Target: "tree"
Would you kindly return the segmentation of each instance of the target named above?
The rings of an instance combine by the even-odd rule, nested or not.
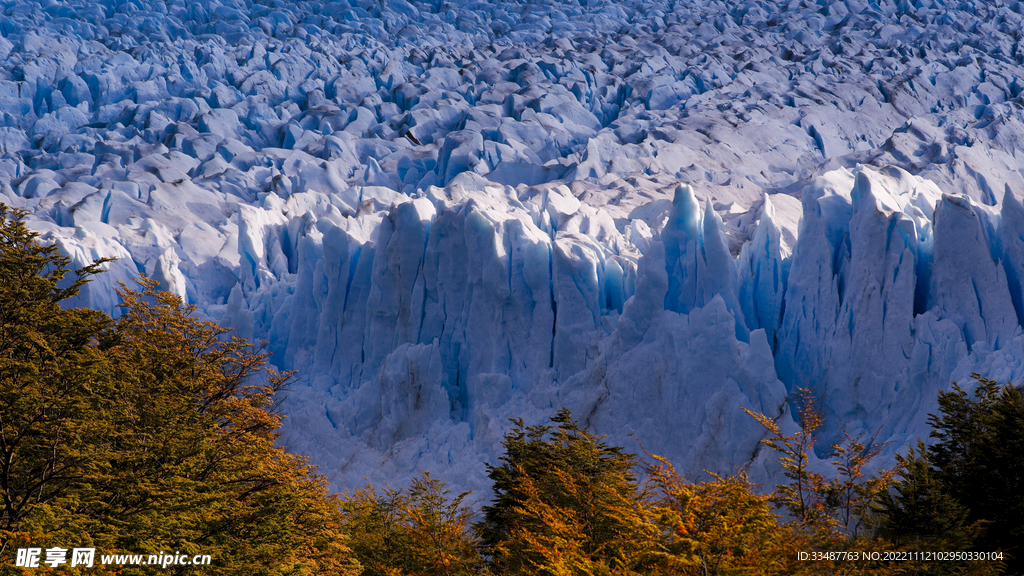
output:
[[[4,506],[0,519],[0,554],[9,552],[10,542],[23,542],[30,534],[25,520],[70,496],[71,489],[110,454],[104,442],[115,433],[115,426],[95,416],[109,407],[111,386],[104,376],[110,371],[102,354],[93,346],[94,338],[111,324],[108,316],[92,310],[62,310],[59,302],[77,293],[104,261],[79,270],[69,284],[65,282],[70,260],[57,252],[57,246],[41,246],[23,221],[25,213],[0,205],[0,486]]]
[[[407,506],[407,497],[400,491],[388,488],[380,495],[371,485],[342,497],[341,506],[345,533],[350,535],[353,553],[363,567],[360,576],[403,576],[408,567],[410,544],[408,536],[404,529],[403,508]]]
[[[610,447],[599,438],[579,428],[568,410],[562,409],[551,421],[555,426],[525,427],[521,419],[514,421],[515,427],[504,438],[505,453],[500,466],[488,466],[489,476],[493,481],[494,501],[484,508],[484,518],[477,526],[485,553],[490,557],[492,570],[499,574],[628,574],[642,572],[655,563],[658,531],[649,519],[645,499],[634,472],[636,458],[619,447]]]
[[[801,430],[794,436],[786,436],[775,421],[766,415],[743,409],[761,424],[771,435],[761,442],[780,453],[780,462],[790,483],[778,486],[773,496],[778,505],[786,509],[801,526],[818,533],[819,538],[835,540],[835,533],[839,532],[856,540],[865,524],[871,520],[872,508],[879,494],[887,491],[892,481],[894,470],[884,469],[869,477],[863,471],[887,444],[875,442],[875,435],[865,441],[864,434],[851,436],[843,425],[844,440],[831,446],[832,464],[839,474],[830,478],[810,470],[809,457],[816,441],[816,433],[825,424],[824,415],[817,405],[818,400],[812,387],[798,388],[795,397],[797,422]]]
[[[484,569],[483,560],[476,547],[477,541],[470,533],[471,512],[463,503],[469,492],[461,493],[452,498],[444,483],[424,472],[414,480],[408,492],[408,502],[402,510],[408,520],[408,535],[414,557],[419,566],[412,574],[447,576],[465,576],[482,573]]]
[[[901,549],[938,550],[969,550],[981,531],[980,522],[970,522],[968,509],[949,493],[938,479],[923,442],[919,440],[917,449],[896,457],[900,467],[899,479],[893,483],[893,491],[880,494],[878,499],[880,520],[879,532]],[[921,566],[921,571],[934,574],[950,574],[962,570],[962,565],[941,564]]]
[[[225,330],[192,317],[195,309],[143,279],[141,292],[122,287],[123,313],[116,323],[98,311],[60,309],[60,302],[73,295],[99,269],[94,265],[82,269],[68,286],[60,287],[69,263],[53,246],[41,246],[16,213],[0,227],[0,395],[1,450],[0,479],[4,491],[3,540],[9,554],[11,545],[95,546],[99,553],[179,551],[213,556],[214,566],[203,568],[206,574],[354,574],[358,569],[340,532],[341,517],[335,499],[327,495],[325,481],[305,461],[275,445],[281,418],[274,402],[291,375],[264,371],[265,353],[239,339],[221,340]],[[109,568],[123,574],[145,573],[143,568]],[[188,567],[176,566],[169,573],[189,573]]]
[[[889,443],[875,443],[878,431],[870,439],[864,440],[864,433],[853,437],[842,425],[843,441],[832,446],[832,463],[836,468],[838,475],[829,479],[823,484],[819,482],[815,487],[824,496],[824,507],[833,519],[835,526],[855,540],[866,526],[874,522],[873,508],[879,496],[887,492],[892,482],[897,469],[883,469],[869,477],[865,476],[864,469],[882,450]]]
[[[651,507],[660,529],[665,551],[660,572],[667,574],[710,576],[755,573],[779,573],[796,555],[784,553],[782,535],[785,530],[771,510],[770,496],[757,494],[743,471],[727,477],[711,473],[711,480],[700,482],[688,482],[677,473],[673,465],[662,457],[648,454],[656,462],[645,466],[645,471],[658,494]]]
[[[770,436],[761,441],[780,454],[779,460],[790,483],[777,486],[772,498],[776,506],[787,511],[792,520],[779,524],[778,545],[773,556],[782,559],[792,559],[799,553],[818,551],[832,553],[843,552],[846,556],[827,556],[807,562],[778,561],[778,572],[790,574],[821,574],[838,575],[858,573],[885,574],[902,573],[900,564],[877,559],[873,555],[893,550],[892,544],[877,538],[867,529],[876,523],[874,506],[878,496],[889,489],[895,470],[884,469],[869,477],[863,472],[886,445],[875,441],[875,435],[866,440],[864,434],[852,436],[843,425],[843,440],[832,445],[830,453],[837,474],[830,477],[810,470],[810,455],[816,441],[816,434],[825,421],[813,388],[797,388],[795,396],[796,418],[801,430],[795,435],[787,436],[773,419],[763,414],[744,410],[765,427]]]
[[[826,512],[822,488],[826,482],[824,477],[810,470],[809,457],[816,441],[816,433],[824,424],[824,416],[818,407],[814,388],[798,388],[795,396],[797,423],[801,430],[794,436],[786,436],[773,419],[761,413],[754,413],[744,408],[745,412],[756,420],[770,433],[770,437],[761,441],[780,454],[779,458],[786,476],[791,483],[777,486],[773,498],[778,505],[784,508],[803,526],[827,530],[831,529],[832,521]]]
[[[950,549],[1003,552],[1007,570],[1010,574],[1020,574],[1024,568],[1024,526],[1020,519],[1024,514],[1024,415],[1024,404],[1020,390],[1009,384],[1001,386],[993,380],[972,374],[976,382],[973,398],[955,382],[949,392],[940,392],[938,400],[940,413],[929,418],[935,443],[927,447],[919,441],[917,449],[900,458],[904,468],[900,478],[894,485],[894,492],[880,497],[883,534],[896,542],[921,542]],[[979,567],[968,564],[958,568],[974,569]]]
[[[1010,385],[1001,386],[993,380],[972,374],[977,383],[973,400],[955,381],[951,391],[939,394],[940,416],[931,416],[929,422],[933,428],[931,436],[937,440],[928,451],[938,479],[960,503],[970,510],[970,520],[985,520],[985,526],[976,543],[977,549],[1002,550],[1013,559],[1007,564],[1010,573],[1021,573],[1024,569],[1024,521],[1024,448],[1024,403],[1020,389]]]
[[[361,576],[466,576],[485,573],[485,566],[469,528],[470,510],[463,504],[468,492],[453,496],[443,483],[424,472],[412,482],[410,489],[402,491],[386,488],[381,495],[371,486],[354,492],[341,501],[346,531],[352,535],[352,550],[364,568]]]

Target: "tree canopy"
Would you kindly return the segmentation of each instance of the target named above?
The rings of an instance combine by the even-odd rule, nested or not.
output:
[[[452,496],[445,484],[424,472],[405,490],[385,489],[382,494],[371,486],[351,493],[342,502],[345,531],[351,535],[351,546],[365,568],[361,576],[385,576],[401,574],[411,576],[468,576],[486,573],[486,565],[478,550],[478,542],[470,529],[471,513],[464,502],[468,492]]]
[[[489,466],[489,477],[493,480],[494,501],[484,508],[484,518],[478,526],[485,550],[492,558],[492,567],[498,574],[522,574],[633,573],[651,562],[650,553],[657,532],[645,514],[644,495],[634,471],[636,457],[606,443],[580,428],[565,409],[551,419],[554,427],[543,425],[526,428],[520,419],[505,437],[505,452],[500,466]]]
[[[193,317],[194,308],[143,279],[138,290],[122,287],[123,310],[117,321],[98,311],[61,308],[61,302],[72,296],[98,271],[102,261],[78,270],[68,283],[69,260],[52,245],[42,245],[22,221],[23,214],[0,205],[0,486],[4,505],[0,521],[0,551],[10,560],[16,547],[96,547],[97,554],[120,552],[151,554],[166,551],[211,555],[214,565],[202,569],[203,574],[356,574],[360,568],[345,543],[337,499],[327,493],[325,480],[303,459],[275,445],[281,420],[274,402],[291,377],[265,369],[267,355],[247,341],[224,337],[226,330]],[[149,573],[143,568],[107,567],[122,574]],[[189,574],[195,569],[178,566],[172,570]]]
[[[1024,403],[1020,389],[1010,384],[1000,385],[992,380],[973,373],[976,384],[972,395],[955,382],[950,390],[939,394],[939,414],[930,416],[932,445],[922,443],[899,459],[903,467],[902,477],[894,484],[894,491],[881,499],[882,529],[887,536],[906,545],[927,545],[935,549],[972,550],[983,552],[1003,551],[1008,574],[1024,573],[1024,455]],[[933,572],[944,573],[939,566]]]

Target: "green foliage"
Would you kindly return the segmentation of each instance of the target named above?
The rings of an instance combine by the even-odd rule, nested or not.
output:
[[[954,382],[952,391],[939,394],[940,416],[932,416],[930,423],[934,429],[932,435],[937,441],[929,451],[938,479],[960,503],[970,510],[970,520],[984,520],[986,524],[976,543],[978,549],[1001,549],[1015,559],[1007,565],[1012,573],[1020,573],[1024,568],[1024,521],[1024,433],[1024,404],[1020,390],[1012,385],[1001,386],[992,380],[973,374],[977,384],[974,401]]]
[[[25,541],[32,516],[52,516],[58,521],[66,520],[64,512],[49,507],[65,508],[64,502],[75,503],[74,487],[100,468],[108,450],[104,442],[116,433],[116,427],[95,415],[110,407],[111,385],[106,378],[109,371],[102,354],[93,345],[96,336],[111,324],[104,314],[89,310],[62,310],[59,303],[77,292],[102,262],[78,271],[75,278],[67,287],[60,287],[67,274],[68,259],[57,253],[57,246],[40,246],[22,221],[24,212],[14,211],[9,219],[7,207],[0,204],[0,485],[4,506],[0,519],[0,553],[8,553],[11,541]]]
[[[892,491],[879,495],[880,534],[894,542],[898,549],[921,550],[969,550],[981,531],[981,523],[969,521],[969,511],[945,490],[930,462],[927,448],[920,440],[916,450],[911,450],[906,456],[898,455],[897,459],[900,465],[899,479],[894,482]],[[956,574],[964,572],[965,566],[960,563],[931,563],[918,566],[919,572],[929,574]],[[991,567],[986,563],[977,567]]]
[[[362,576],[466,576],[485,573],[485,564],[476,547],[476,540],[469,530],[470,510],[463,504],[468,492],[453,497],[443,482],[422,473],[405,492],[387,488],[380,495],[371,487],[354,492],[341,502],[346,532],[352,535],[351,548],[363,567]]]
[[[121,289],[125,309],[117,322],[96,311],[60,308],[60,302],[75,294],[98,267],[83,267],[69,285],[60,287],[70,262],[50,246],[40,246],[15,212],[10,220],[0,206],[0,334],[0,485],[5,503],[0,525],[5,571],[13,566],[13,547],[95,546],[98,553],[179,551],[212,555],[215,566],[204,568],[203,574],[355,574],[358,568],[344,542],[337,502],[326,494],[326,482],[303,460],[274,445],[281,417],[275,413],[275,397],[291,376],[262,371],[267,356],[246,342],[221,339],[224,329],[192,317],[194,309],[143,280],[141,292]],[[141,568],[123,568],[121,575],[150,573]],[[192,573],[181,566],[167,573]]]
[[[4,508],[0,517],[0,552],[7,554],[10,542],[23,542],[31,533],[33,517],[49,517],[75,531],[75,524],[68,521],[66,510],[78,500],[74,488],[97,469],[109,451],[104,442],[117,433],[116,426],[94,416],[110,406],[112,387],[106,377],[105,359],[92,344],[96,335],[110,326],[110,319],[95,311],[61,310],[59,302],[75,294],[97,270],[96,264],[80,271],[68,287],[60,287],[68,274],[69,259],[57,253],[57,246],[41,246],[22,220],[25,212],[13,211],[8,219],[7,206],[0,205],[0,400],[0,485]]]
[[[110,474],[96,479],[92,487],[105,495],[101,504],[90,510],[96,516],[117,519],[118,547],[129,550],[192,549],[213,555],[224,568],[224,574],[318,573],[325,565],[340,569],[348,562],[338,557],[340,517],[334,500],[327,497],[324,479],[316,476],[304,460],[274,445],[281,418],[275,411],[275,396],[287,384],[290,374],[263,372],[266,356],[247,342],[234,338],[222,341],[223,328],[193,319],[194,307],[167,293],[154,292],[154,283],[147,283],[142,293],[122,289],[123,313],[113,329],[103,334],[98,346],[105,351],[117,375],[120,409],[114,416],[121,434],[113,444],[116,454]]]
[[[556,426],[525,427],[521,419],[505,437],[505,453],[500,467],[488,466],[489,476],[494,482],[494,502],[484,508],[484,520],[477,525],[485,553],[490,556],[492,570],[499,574],[628,574],[641,572],[654,562],[658,531],[649,518],[645,504],[646,495],[642,492],[634,472],[636,458],[619,447],[610,447],[599,438],[580,429],[564,408],[552,421]]]
[[[929,421],[935,443],[927,447],[922,443],[899,461],[904,465],[902,477],[895,485],[895,492],[880,498],[883,534],[898,542],[921,543],[950,549],[1005,552],[1007,573],[1020,574],[1024,568],[1024,522],[1024,440],[1024,404],[1020,390],[1011,385],[1000,386],[996,381],[972,374],[977,383],[973,398],[954,381],[952,390],[939,394],[940,415],[932,415]],[[974,569],[969,564],[961,569]]]

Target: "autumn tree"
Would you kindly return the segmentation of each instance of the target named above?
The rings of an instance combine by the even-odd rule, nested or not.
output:
[[[798,388],[794,397],[796,421],[800,428],[796,435],[786,435],[773,419],[763,414],[743,409],[766,429],[768,437],[761,441],[777,452],[788,484],[778,485],[773,496],[777,504],[784,509],[802,526],[818,534],[818,538],[835,539],[832,534],[841,533],[856,541],[868,522],[872,521],[873,506],[878,496],[888,490],[894,473],[892,469],[883,469],[869,476],[864,472],[872,460],[879,455],[886,444],[876,442],[877,433],[869,438],[864,434],[852,435],[842,426],[843,440],[831,446],[829,454],[836,473],[832,478],[811,469],[810,459],[817,437],[817,432],[825,423],[824,414],[818,406],[818,399],[812,387]]]
[[[406,573],[409,556],[410,542],[403,525],[404,519],[403,507],[407,506],[407,498],[401,491],[387,488],[381,494],[371,485],[342,497],[341,502],[344,531],[351,537],[351,550],[362,566],[361,576],[400,576]]]
[[[73,279],[67,282],[69,259],[59,254],[55,245],[42,246],[23,222],[24,212],[12,211],[0,203],[0,489],[4,504],[0,519],[0,554],[9,555],[11,544],[23,543],[38,533],[31,518],[49,516],[60,522],[67,520],[65,502],[73,498],[73,490],[90,474],[101,470],[111,454],[107,442],[116,432],[116,427],[99,415],[110,409],[114,395],[105,356],[93,345],[97,336],[110,326],[110,318],[99,312],[84,309],[62,310],[60,302],[74,295],[99,268],[103,261],[76,271]]]
[[[467,576],[485,573],[485,566],[469,524],[471,512],[465,504],[468,493],[453,495],[444,483],[425,472],[419,475],[407,490],[384,489],[381,493],[371,486],[351,493],[341,501],[345,531],[351,535],[351,546],[355,556],[364,567],[361,576]]]
[[[744,408],[745,412],[759,422],[770,435],[761,442],[778,453],[785,477],[789,479],[789,483],[778,485],[773,496],[775,502],[802,525],[819,530],[830,530],[833,522],[825,510],[824,495],[821,489],[826,483],[825,477],[811,470],[810,459],[816,440],[817,431],[824,425],[824,415],[818,407],[814,389],[809,388],[799,388],[794,398],[796,420],[800,429],[794,436],[785,435],[776,421],[762,413],[754,413]]]
[[[491,569],[498,574],[628,574],[643,573],[654,564],[658,545],[656,528],[650,519],[635,471],[636,458],[581,429],[565,408],[550,420],[554,426],[543,425],[528,427],[519,419],[504,440],[505,453],[499,466],[487,466],[493,484],[494,500],[483,508],[484,518],[477,526],[485,553],[491,558]]]
[[[742,470],[731,476],[711,474],[708,480],[693,482],[684,479],[669,461],[659,456],[647,454],[654,461],[645,465],[645,472],[655,493],[650,507],[661,533],[663,548],[659,569],[660,574],[712,576],[755,573],[778,573],[795,559],[783,546],[784,530],[771,508],[771,497],[758,492]]]
[[[23,213],[4,214],[0,235],[0,435],[0,479],[4,500],[2,536],[8,561],[14,546],[94,546],[99,553],[176,551],[213,556],[214,566],[203,568],[203,574],[355,574],[359,568],[345,544],[337,502],[327,494],[325,481],[302,459],[275,445],[281,420],[275,404],[290,375],[264,370],[267,355],[246,341],[223,338],[225,330],[194,317],[194,308],[143,279],[141,291],[122,288],[123,311],[116,322],[100,312],[59,307],[98,271],[96,265],[80,269],[70,283],[62,284],[70,263],[51,246],[43,246],[21,220]],[[125,568],[119,574],[148,573],[142,568]],[[178,566],[167,573],[193,573],[193,569]]]
[[[472,514],[464,502],[470,492],[463,492],[454,496],[444,483],[425,472],[414,480],[407,492],[408,500],[402,510],[407,520],[407,531],[413,557],[418,565],[412,575],[465,576],[484,573],[485,566],[477,548],[477,539],[471,532],[470,521]]]

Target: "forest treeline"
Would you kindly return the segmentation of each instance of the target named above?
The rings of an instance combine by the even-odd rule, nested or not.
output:
[[[0,573],[153,574],[396,576],[541,575],[547,576],[787,574],[1020,574],[1024,519],[1024,407],[1019,389],[979,377],[970,394],[957,385],[940,395],[930,445],[920,443],[899,457],[895,468],[866,474],[883,447],[870,438],[849,434],[829,451],[835,474],[824,475],[811,468],[817,431],[824,422],[813,388],[799,389],[792,402],[801,431],[787,436],[769,416],[750,412],[765,428],[764,447],[777,453],[787,483],[771,488],[753,485],[744,472],[689,478],[656,454],[633,454],[582,429],[565,409],[538,427],[516,420],[504,438],[504,456],[487,467],[493,495],[483,504],[423,472],[405,490],[370,486],[337,496],[309,463],[275,445],[281,420],[275,401],[294,375],[268,370],[263,350],[193,316],[194,308],[141,279],[138,289],[121,287],[122,310],[117,320],[94,310],[60,307],[100,270],[102,262],[71,272],[69,260],[23,225],[24,213],[0,209]],[[213,566],[46,566],[44,553],[37,568],[17,567],[17,550],[92,547],[99,552],[209,554]]]

